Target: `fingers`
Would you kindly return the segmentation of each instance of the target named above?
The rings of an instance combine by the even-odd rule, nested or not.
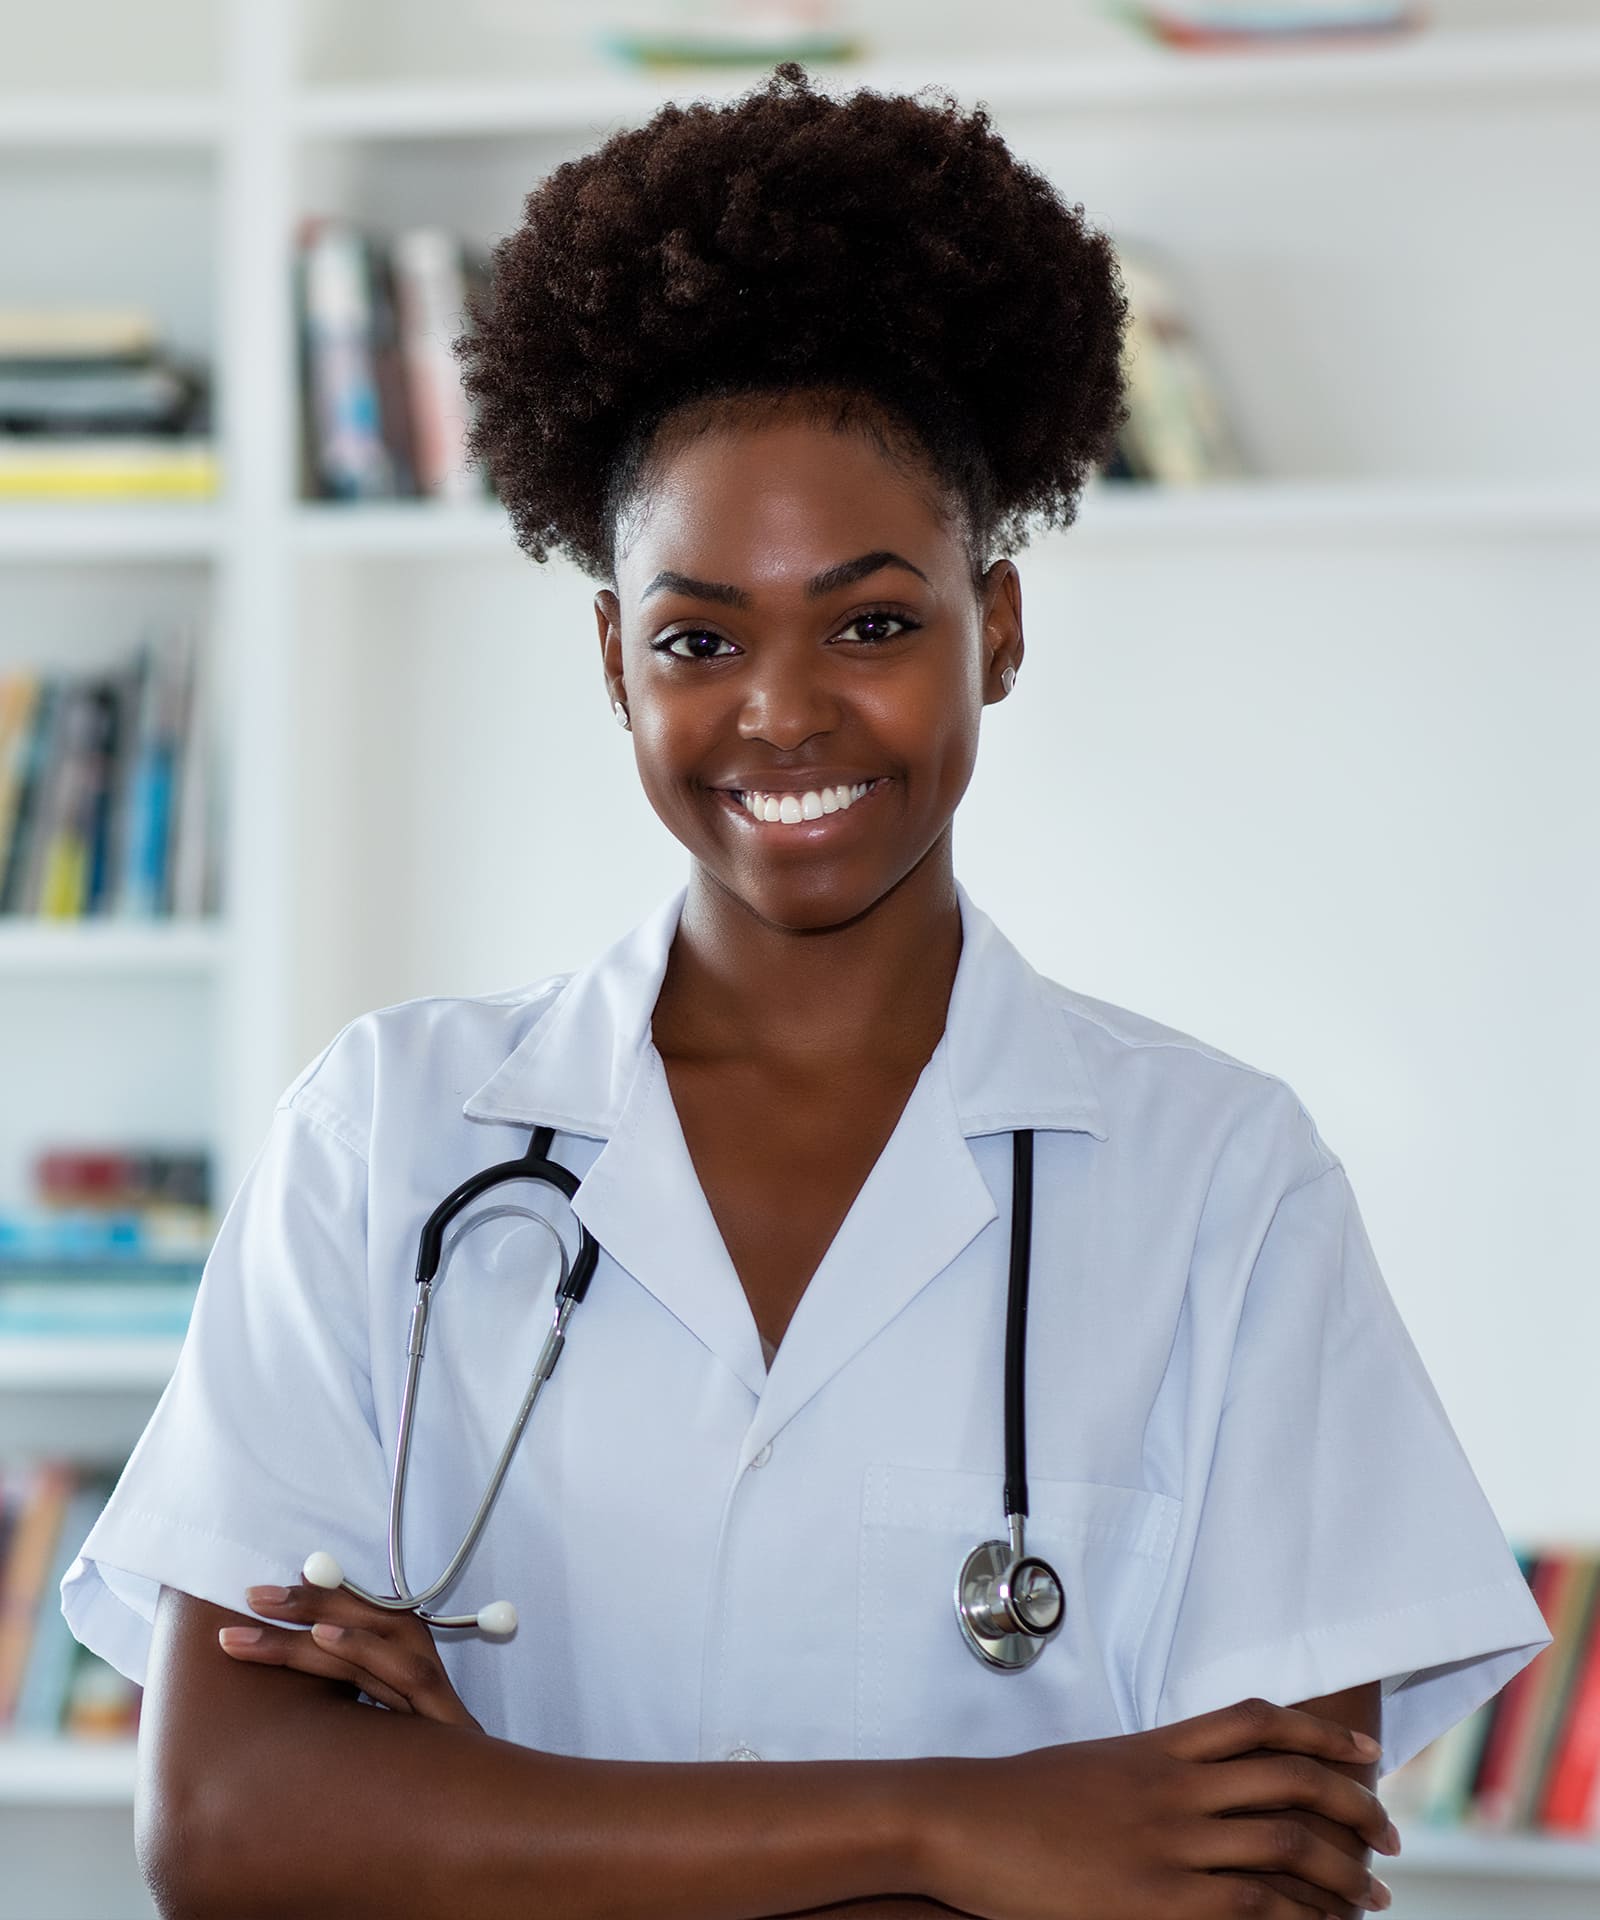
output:
[[[1168,1737],[1168,1750],[1181,1759],[1214,1760],[1233,1758],[1258,1747],[1301,1753],[1346,1764],[1368,1765],[1382,1756],[1379,1743],[1332,1720],[1253,1697],[1162,1729]]]
[[[1355,1908],[1380,1911],[1390,1906],[1392,1897],[1382,1882],[1368,1872],[1363,1862],[1313,1830],[1293,1814],[1203,1821],[1189,1838],[1186,1852],[1192,1865],[1207,1870],[1244,1868],[1292,1876],[1313,1891],[1319,1917],[1343,1902]]]
[[[347,1592],[303,1585],[289,1588],[252,1587],[245,1595],[254,1612],[294,1623],[292,1627],[230,1627],[219,1630],[219,1644],[231,1657],[259,1664],[284,1666],[354,1685],[388,1708],[447,1724],[479,1728],[453,1688],[429,1629],[412,1614],[379,1608]]]
[[[1378,1797],[1356,1780],[1315,1759],[1299,1754],[1261,1753],[1219,1763],[1203,1772],[1195,1788],[1197,1807],[1208,1814],[1292,1806],[1316,1813],[1347,1828],[1379,1853],[1398,1854],[1401,1840]]]
[[[338,1657],[326,1650],[314,1634],[267,1627],[228,1628],[219,1630],[219,1643],[230,1658],[256,1665],[281,1667],[340,1682],[363,1692],[389,1709],[407,1713],[415,1711],[409,1701],[385,1686],[377,1674],[364,1672],[349,1660]]]

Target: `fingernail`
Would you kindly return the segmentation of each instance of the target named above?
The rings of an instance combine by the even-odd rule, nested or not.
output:
[[[1357,1732],[1354,1736],[1355,1743],[1359,1751],[1369,1758],[1375,1759],[1381,1757],[1382,1750],[1381,1743],[1377,1740],[1363,1732]]]
[[[260,1641],[263,1631],[260,1627],[240,1626],[229,1626],[218,1630],[218,1639],[224,1649],[244,1646]]]
[[[289,1599],[289,1589],[281,1586],[262,1585],[246,1588],[246,1597],[251,1605],[281,1605]]]
[[[1387,1851],[1397,1856],[1402,1850],[1401,1835],[1391,1820],[1386,1827],[1385,1836],[1387,1844]]]
[[[1369,1876],[1371,1891],[1370,1897],[1376,1910],[1386,1910],[1392,1903],[1393,1895],[1389,1887],[1378,1876]]]
[[[346,1630],[342,1626],[327,1622],[315,1622],[311,1629],[312,1637],[322,1643],[334,1643],[343,1638]]]

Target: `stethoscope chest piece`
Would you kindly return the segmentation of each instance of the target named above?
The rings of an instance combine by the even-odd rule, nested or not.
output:
[[[1064,1622],[1064,1599],[1059,1579],[1049,1563],[1033,1555],[1016,1555],[1009,1541],[989,1540],[972,1549],[961,1566],[954,1597],[958,1622],[964,1639],[976,1655],[990,1667],[1015,1671],[1031,1665]]]

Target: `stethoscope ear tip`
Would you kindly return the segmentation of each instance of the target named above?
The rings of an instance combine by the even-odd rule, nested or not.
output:
[[[499,1637],[510,1636],[517,1628],[517,1615],[515,1606],[507,1601],[496,1601],[487,1604],[479,1610],[476,1617],[479,1628],[485,1633]]]
[[[302,1576],[308,1584],[331,1591],[340,1588],[344,1582],[343,1571],[336,1559],[324,1550],[316,1550],[308,1556],[302,1567]]]

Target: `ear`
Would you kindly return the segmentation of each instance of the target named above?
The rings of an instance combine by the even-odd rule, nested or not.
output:
[[[985,576],[983,596],[982,641],[984,656],[983,704],[993,704],[1007,697],[1006,679],[1020,671],[1025,649],[1022,627],[1020,574],[1012,560],[997,560]]]
[[[626,709],[627,695],[623,675],[620,606],[617,596],[611,589],[603,589],[596,594],[594,605],[608,706],[618,702]]]

